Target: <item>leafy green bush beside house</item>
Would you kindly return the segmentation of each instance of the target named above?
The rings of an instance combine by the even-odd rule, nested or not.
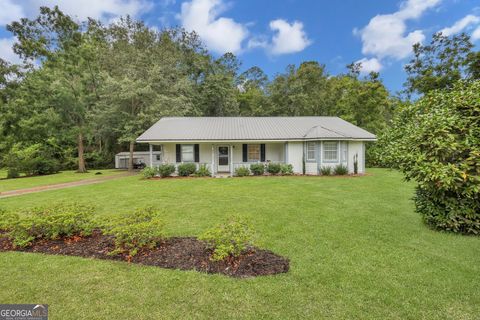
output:
[[[417,181],[417,189],[415,199],[416,210],[422,215],[425,222],[433,228],[467,234],[480,234],[480,81],[467,82],[458,82],[451,90],[431,91],[413,104],[404,106],[393,120],[392,128],[378,140],[383,151],[382,161],[402,171],[407,179]]]
[[[196,164],[194,163],[182,163],[177,166],[178,175],[181,176],[189,176],[195,173],[196,171]]]
[[[255,163],[250,165],[250,171],[251,171],[253,175],[263,175],[265,171],[265,165],[262,163]]]

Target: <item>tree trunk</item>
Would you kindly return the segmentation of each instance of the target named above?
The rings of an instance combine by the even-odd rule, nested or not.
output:
[[[78,135],[78,171],[76,172],[82,173],[86,173],[87,171],[85,166],[84,151],[83,136],[81,132]]]
[[[130,151],[129,158],[128,171],[133,171],[133,161],[134,145],[135,141],[131,141],[129,147],[129,153]]]

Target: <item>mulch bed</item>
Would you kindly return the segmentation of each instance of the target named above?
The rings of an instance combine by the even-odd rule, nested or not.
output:
[[[193,237],[174,237],[166,239],[159,244],[156,248],[143,250],[133,257],[125,255],[108,255],[114,249],[113,237],[102,235],[100,231],[95,231],[90,237],[77,237],[55,240],[39,240],[35,242],[28,248],[14,248],[10,240],[0,236],[0,251],[17,251],[76,256],[92,258],[125,261],[138,264],[156,266],[164,268],[186,270],[195,270],[208,273],[218,273],[234,277],[251,277],[284,273],[289,270],[289,260],[270,251],[256,248],[252,248],[247,252],[236,258],[217,262],[210,260],[211,250],[207,249],[205,243]]]

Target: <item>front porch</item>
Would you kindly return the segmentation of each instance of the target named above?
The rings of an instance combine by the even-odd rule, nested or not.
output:
[[[236,168],[243,167],[249,167],[255,163],[286,163],[286,142],[276,142],[234,143],[219,143],[151,143],[149,150],[150,160],[149,162],[151,167],[157,166],[165,163],[174,164],[177,170],[179,164],[186,163],[195,163],[197,170],[201,166],[206,166],[213,176],[222,175],[234,176]],[[154,156],[154,153],[160,151],[160,156]]]

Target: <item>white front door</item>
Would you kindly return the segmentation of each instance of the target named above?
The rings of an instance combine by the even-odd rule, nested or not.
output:
[[[220,172],[230,172],[230,163],[229,159],[230,155],[230,151],[228,146],[218,146],[217,153],[217,171]]]

